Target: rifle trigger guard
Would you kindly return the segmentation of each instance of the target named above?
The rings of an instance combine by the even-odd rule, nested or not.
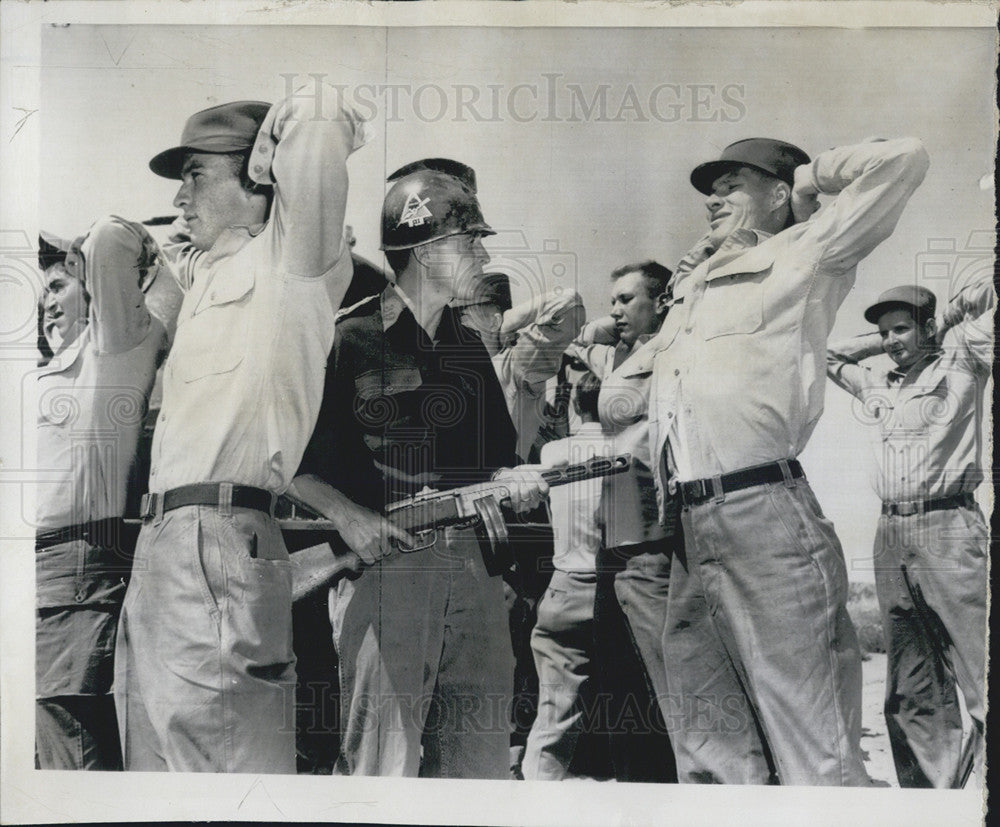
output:
[[[493,496],[488,495],[472,501],[478,519],[475,529],[486,571],[489,576],[497,576],[504,573],[513,563],[513,556],[506,524],[498,502]]]
[[[408,546],[399,540],[393,539],[393,542],[401,553],[411,553],[425,550],[431,547],[436,543],[437,537],[437,532],[435,528],[431,528],[416,532],[413,536],[418,540],[413,546]]]

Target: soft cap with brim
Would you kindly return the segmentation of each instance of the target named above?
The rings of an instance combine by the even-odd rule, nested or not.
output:
[[[880,295],[878,301],[867,309],[864,314],[865,319],[869,322],[877,325],[880,317],[887,312],[901,308],[910,309],[916,319],[926,319],[934,316],[936,308],[936,298],[933,292],[924,287],[915,285],[903,285],[889,289]]]
[[[38,265],[40,270],[44,271],[55,264],[64,262],[71,247],[71,242],[46,231],[41,230],[38,237]]]
[[[804,151],[793,145],[779,140],[764,138],[751,138],[732,143],[724,149],[719,159],[701,164],[692,171],[690,178],[692,185],[705,195],[711,195],[713,182],[727,172],[742,166],[748,166],[778,178],[791,186],[794,184],[794,169],[798,166],[809,163],[811,159]]]
[[[184,127],[179,145],[159,153],[149,162],[150,170],[164,178],[180,179],[185,155],[192,152],[216,153],[220,154],[245,150],[253,146],[260,127],[271,105],[261,101],[237,101],[209,108],[196,113],[189,118]]]

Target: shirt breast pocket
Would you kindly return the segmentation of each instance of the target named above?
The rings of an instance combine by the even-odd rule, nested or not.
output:
[[[701,324],[705,340],[730,335],[751,334],[764,326],[764,281],[770,272],[769,268],[765,271],[711,274],[707,278],[705,295],[702,303]]]
[[[385,427],[398,422],[405,414],[402,395],[416,390],[422,386],[423,380],[419,370],[412,367],[399,367],[366,372],[356,377],[355,382],[356,395],[355,406],[356,413],[362,426],[369,429]]]
[[[923,436],[952,424],[960,414],[961,404],[956,394],[949,389],[947,381],[943,379],[936,383],[912,388],[910,397],[904,402],[901,420],[893,431],[895,436]]]
[[[756,332],[766,325],[765,301],[766,281],[773,271],[775,263],[775,248],[766,241],[739,253],[735,257],[721,263],[707,273],[705,280],[705,294],[701,303],[700,324],[703,336],[706,340],[729,335],[744,335]]]
[[[249,268],[231,272],[218,273],[199,300],[193,313],[179,329],[175,346],[175,369],[183,381],[190,383],[209,376],[231,372],[242,362],[246,354],[250,324],[249,306],[254,295],[254,274]]]

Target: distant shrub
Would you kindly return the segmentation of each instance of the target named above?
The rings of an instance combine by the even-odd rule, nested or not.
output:
[[[885,653],[886,649],[879,609],[874,585],[865,583],[850,583],[849,588],[847,606],[848,612],[856,629],[861,650],[864,656],[874,653]]]

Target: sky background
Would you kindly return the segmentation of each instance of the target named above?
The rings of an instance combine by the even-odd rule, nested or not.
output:
[[[991,265],[994,192],[978,182],[993,170],[993,94],[994,32],[987,29],[586,29],[95,26],[75,25],[46,27],[42,36],[39,226],[68,237],[82,232],[98,216],[111,212],[135,219],[171,214],[176,183],[155,177],[146,166],[151,155],[177,142],[186,117],[197,110],[233,99],[279,100],[294,73],[294,85],[315,83],[308,72],[355,90],[362,84],[396,87],[395,93],[365,88],[352,93],[374,112],[374,139],[351,158],[348,218],[359,240],[356,251],[379,263],[379,218],[385,175],[408,161],[427,156],[453,157],[475,167],[485,217],[501,234],[486,242],[497,267],[513,274],[516,300],[534,290],[568,284],[579,288],[591,318],[607,312],[608,273],[621,264],[653,257],[671,268],[706,228],[703,198],[688,182],[689,170],[741,137],[766,136],[790,140],[811,154],[873,136],[923,138],[932,162],[926,180],[910,201],[895,232],[859,267],[857,283],[839,312],[833,339],[869,330],[861,314],[880,292],[893,284],[918,281],[946,301],[956,281]],[[852,579],[871,580],[870,559],[878,506],[868,478],[874,461],[848,395],[829,385],[826,411],[802,459],[817,495],[843,541]]]

